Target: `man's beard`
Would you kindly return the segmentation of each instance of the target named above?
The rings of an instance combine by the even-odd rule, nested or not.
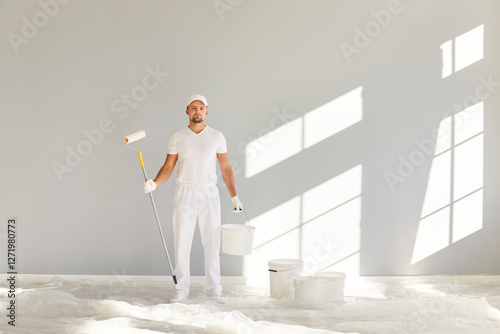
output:
[[[200,123],[204,121],[202,117],[198,117],[198,118],[193,116],[191,119],[192,122],[195,123]]]

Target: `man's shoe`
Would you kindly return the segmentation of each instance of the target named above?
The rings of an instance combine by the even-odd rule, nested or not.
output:
[[[185,300],[187,299],[188,295],[177,292],[176,292],[173,297],[169,300],[169,303],[175,303],[180,301]]]
[[[220,298],[222,297],[222,295],[220,291],[217,291],[215,290],[211,292],[209,296],[209,297]]]

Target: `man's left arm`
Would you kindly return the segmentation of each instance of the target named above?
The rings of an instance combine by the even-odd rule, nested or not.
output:
[[[228,153],[217,153],[217,158],[218,158],[223,180],[228,190],[232,200],[233,204],[238,211],[242,211],[243,207],[237,196],[236,190],[233,170],[229,162]]]
[[[219,161],[221,171],[223,179],[224,182],[228,190],[231,197],[233,197],[237,195],[235,185],[234,175],[233,170],[230,164],[228,156],[228,153],[217,153],[217,157]]]

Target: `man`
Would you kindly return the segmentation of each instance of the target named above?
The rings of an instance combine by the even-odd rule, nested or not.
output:
[[[205,118],[208,113],[208,102],[204,96],[196,94],[190,97],[187,102],[186,113],[189,117],[189,125],[172,135],[168,143],[167,159],[154,180],[149,179],[144,184],[144,192],[147,193],[154,190],[169,179],[177,162],[179,163],[177,172],[173,208],[173,227],[175,251],[175,274],[178,280],[175,294],[170,301],[175,302],[186,299],[189,293],[190,277],[190,253],[196,224],[198,220],[204,250],[205,270],[205,281],[203,289],[208,296],[220,297],[222,288],[220,284],[220,228],[221,224],[220,209],[220,199],[217,186],[216,163],[216,157],[218,159],[224,182],[230,194],[235,211],[242,211],[243,207],[237,196],[233,171],[229,162],[225,138],[222,133],[206,125]]]

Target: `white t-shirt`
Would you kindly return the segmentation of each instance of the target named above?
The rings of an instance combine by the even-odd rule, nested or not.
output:
[[[226,141],[222,133],[206,125],[200,133],[196,134],[188,127],[186,127],[172,135],[168,143],[168,154],[178,154],[178,167],[176,181],[178,183],[217,183],[216,167],[217,153],[227,153]]]

